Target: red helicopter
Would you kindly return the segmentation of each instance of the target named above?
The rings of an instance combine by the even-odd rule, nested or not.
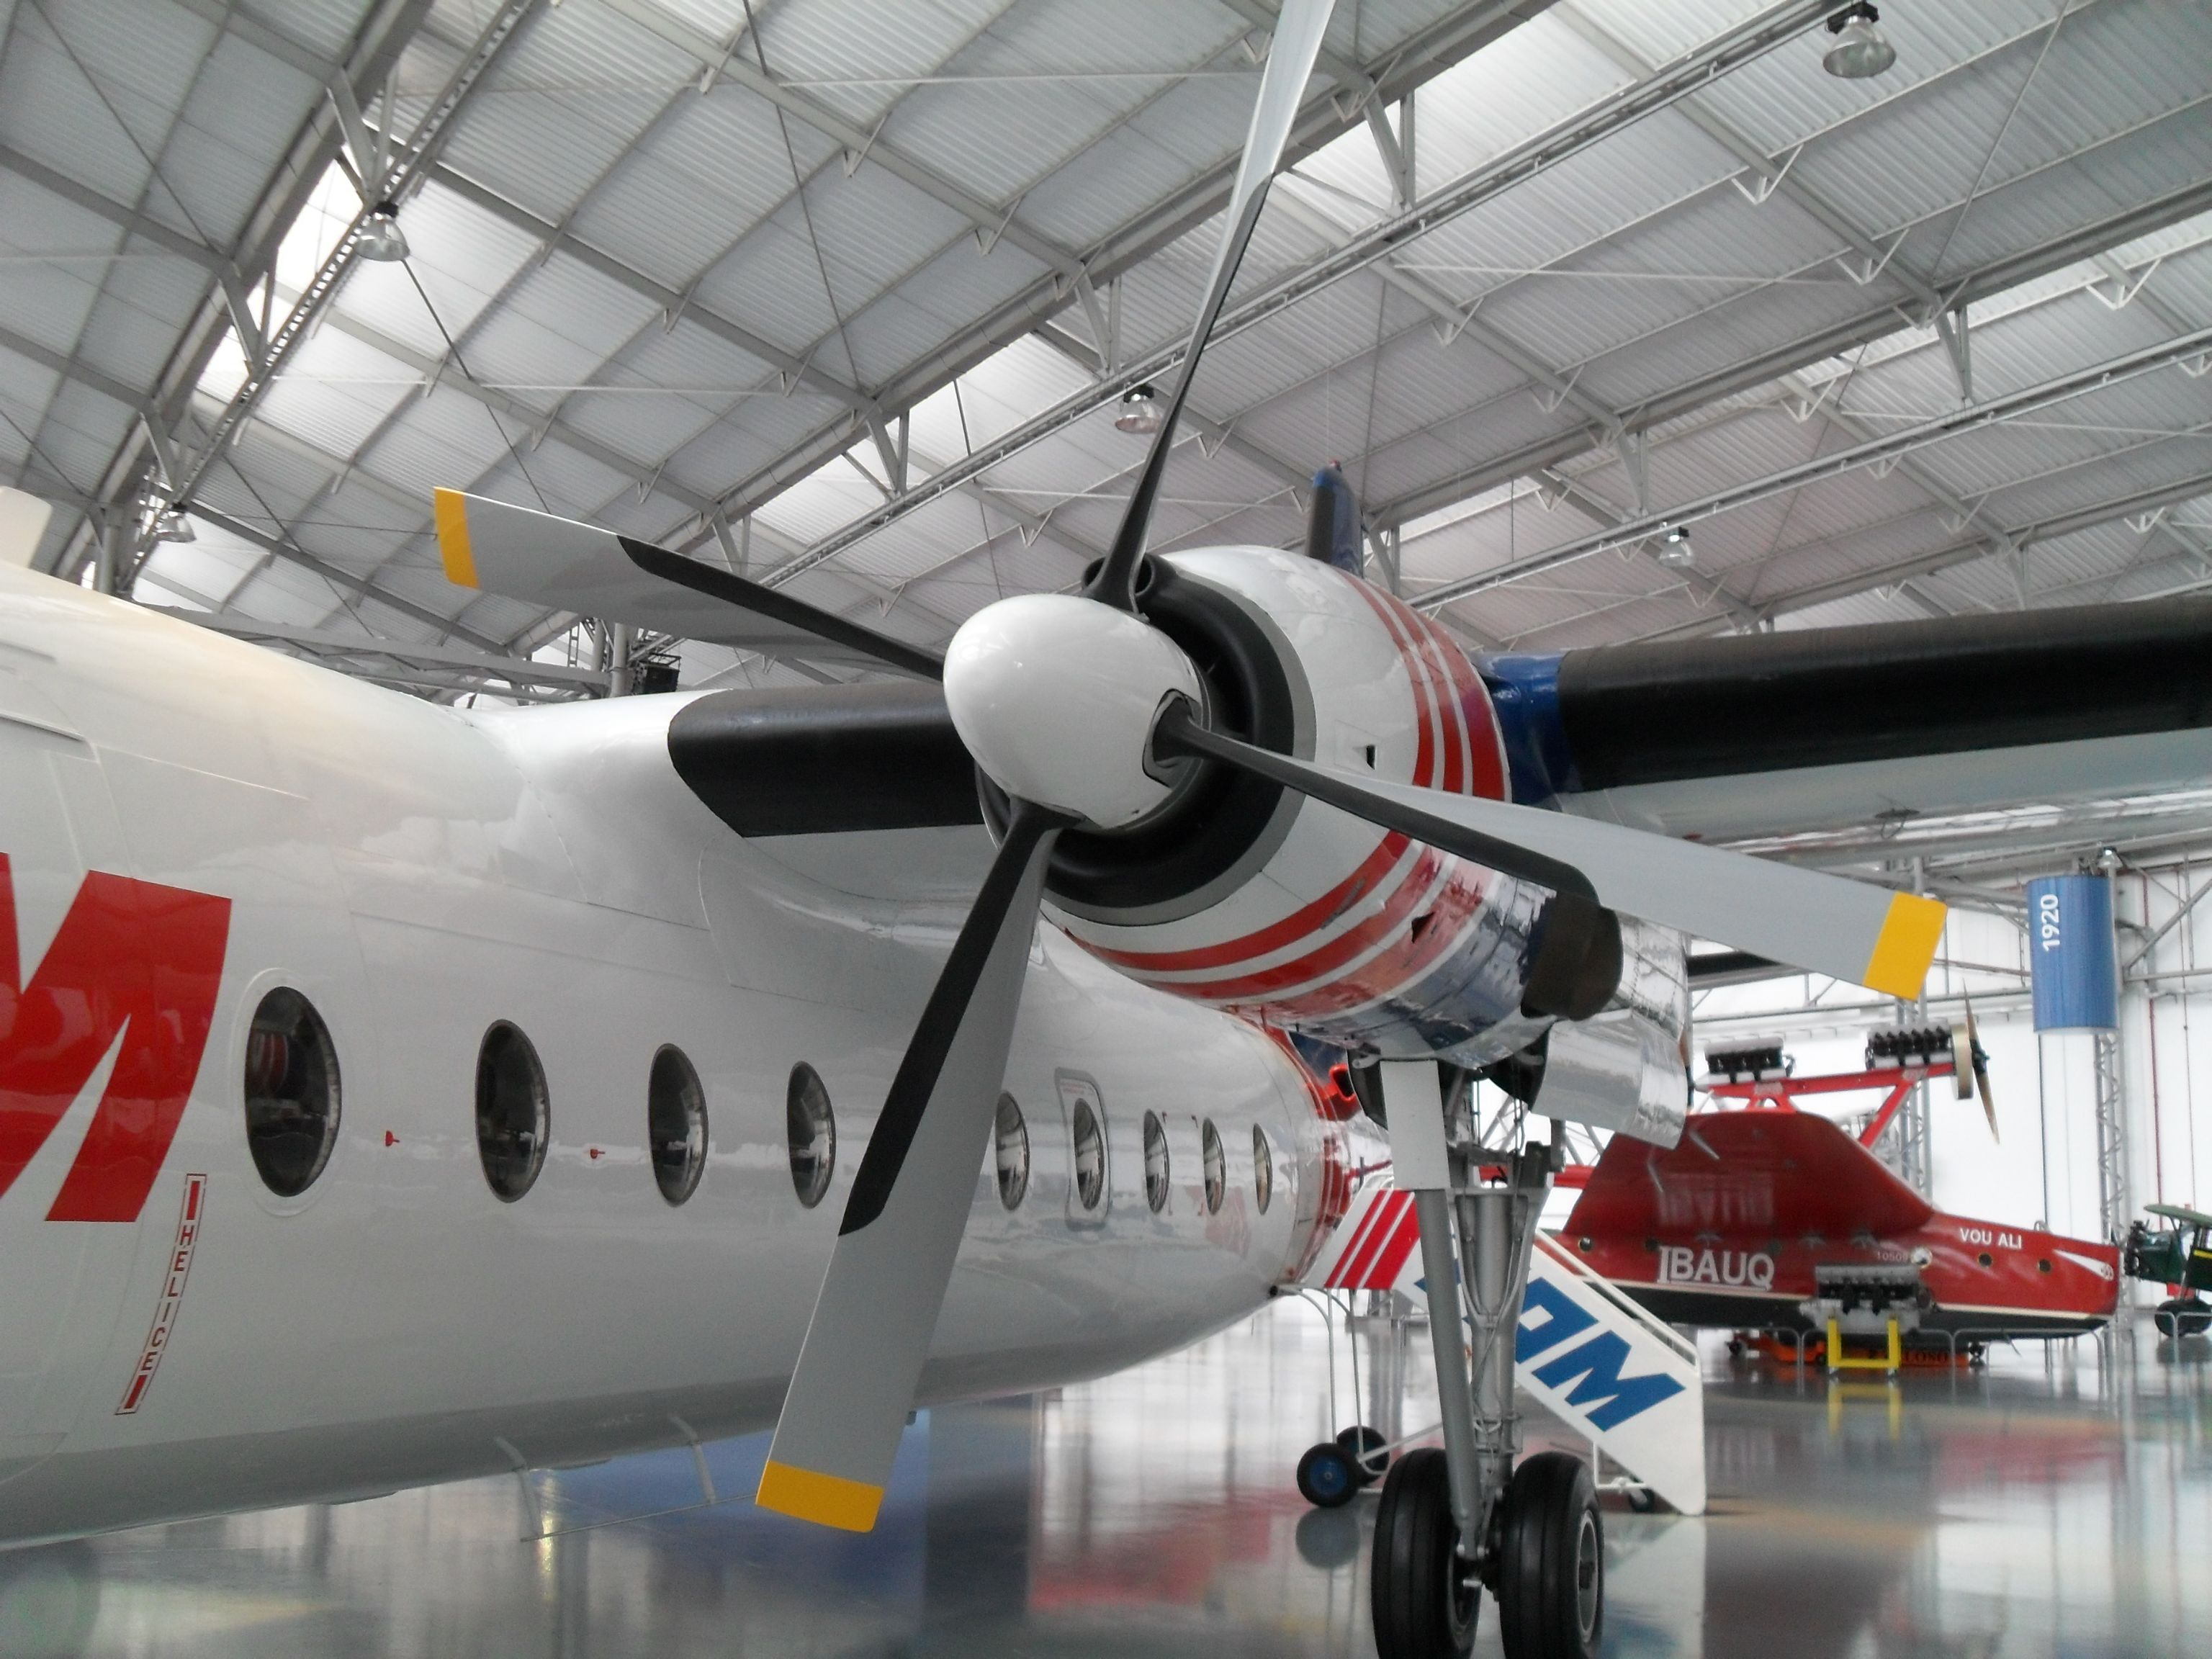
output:
[[[1977,1084],[1995,1133],[1984,1054],[1973,1038],[1970,1013],[1965,1036],[1969,1072],[1959,1071],[1957,1038],[1948,1027],[1875,1033],[1863,1072],[1797,1079],[1778,1046],[1708,1052],[1708,1095],[1741,1105],[1697,1112],[1671,1151],[1617,1135],[1595,1164],[1560,1237],[1589,1266],[1668,1322],[1741,1330],[1821,1331],[1834,1316],[1846,1335],[1883,1330],[1893,1318],[1904,1346],[1962,1352],[1990,1340],[2074,1334],[2099,1328],[2113,1315],[2120,1279],[2115,1245],[1940,1212],[1872,1152],[1912,1086],[1953,1076],[1963,1097]],[[1881,1088],[1887,1099],[1857,1136],[1798,1103],[1802,1097]]]

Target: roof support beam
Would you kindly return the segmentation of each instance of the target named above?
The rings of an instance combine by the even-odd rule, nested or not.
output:
[[[558,250],[601,275],[641,295],[672,314],[680,309],[684,319],[781,372],[792,384],[831,399],[859,415],[875,409],[874,401],[808,360],[798,357],[749,330],[709,310],[576,236],[563,225],[550,222],[441,163],[431,174],[446,189],[538,239],[549,251]]]
[[[382,659],[400,664],[434,667],[516,684],[586,688],[603,692],[608,677],[601,671],[425,645],[419,645],[256,621],[232,615],[155,608],[149,609],[239,639],[291,644],[319,656]]]
[[[10,145],[0,142],[0,166],[132,234],[212,273],[228,270],[230,262],[222,253],[126,204],[116,201],[88,185],[50,167]]]
[[[1856,470],[1895,460],[1926,446],[2055,404],[2096,389],[2157,370],[2212,348],[2212,328],[2206,329],[2061,376],[1710,494],[1659,513],[1651,513],[1516,562],[1431,588],[1411,600],[1417,609],[1430,610],[1658,533],[1671,525],[1686,525]]]
[[[505,654],[498,641],[456,624],[452,619],[419,605],[309,552],[293,541],[202,503],[194,504],[192,514],[271,554],[308,570],[358,599],[386,607],[448,635],[463,639],[494,654]]]
[[[1224,447],[1297,490],[1310,488],[1312,469],[1304,468],[1277,455],[1235,431],[1233,426],[1212,420],[1186,404],[1182,418],[1183,425],[1219,447]],[[1095,351],[1054,322],[1039,326],[1036,337],[1091,374],[1104,373]],[[1139,458],[1116,477],[1136,471],[1143,464]]]
[[[1967,274],[1946,289],[1957,306],[1996,295],[2212,209],[2212,179],[2174,191]],[[1640,405],[1627,426],[1640,430],[1660,425],[1897,331],[1900,319],[1895,307],[1881,303],[1831,328],[1686,383]],[[1601,446],[1601,438],[1584,428],[1542,438],[1376,507],[1378,522],[1408,522],[1541,468],[1554,466]]]
[[[786,86],[752,62],[690,27],[672,12],[646,0],[599,0],[604,4],[699,62],[713,79],[726,78],[764,98],[786,114],[832,139],[846,152],[861,156],[969,220],[982,235],[1022,251],[1052,269],[1069,285],[1085,271],[1078,256],[1020,223],[1018,201],[1011,206],[987,203],[928,167],[906,156],[877,134],[866,133],[802,91]]]
[[[1216,343],[1287,311],[1304,299],[1417,238],[1593,147],[1658,109],[1665,108],[1718,76],[1755,59],[1825,21],[1826,0],[1787,0],[1701,48],[1449,185],[1406,213],[1387,216],[1311,264],[1222,312],[1212,337]],[[1179,340],[1117,370],[815,545],[763,579],[772,584],[792,579],[1022,450],[1081,421],[1139,383],[1164,379],[1181,361],[1187,343]],[[743,483],[724,497],[727,507],[745,491]],[[885,392],[886,405],[905,396]]]
[[[374,200],[398,199],[428,171],[471,97],[488,82],[491,70],[520,35],[538,0],[504,0],[433,104],[397,152],[397,161],[390,178],[362,183],[374,192],[281,323],[270,331],[259,356],[249,356],[247,377],[215,422],[197,459],[187,465],[184,478],[172,481],[171,500],[185,501],[238,427],[251,413],[337,291],[351,266]]]
[[[158,447],[154,433],[173,428],[184,419],[209,362],[229,328],[228,309],[217,283],[210,279],[199,300],[198,315],[176,340],[152,392],[143,400],[143,420],[132,424],[108,460],[96,492],[103,501],[118,506],[136,496]],[[317,109],[306,118],[279,163],[271,169],[234,246],[206,267],[211,280],[218,270],[228,269],[249,289],[270,272],[284,238],[316,188],[338,144],[326,109]],[[430,0],[374,0],[342,63],[330,70],[331,78],[347,77],[362,87],[386,76],[430,10]],[[287,37],[217,0],[185,0],[201,16],[226,27],[240,26],[242,37],[283,57]],[[74,537],[56,558],[56,571],[66,578],[74,574],[88,555]],[[171,250],[200,263],[200,256],[171,244]]]
[[[1677,112],[1721,148],[1743,163],[1753,183],[1744,193],[1757,204],[1778,193],[1838,239],[1860,262],[1852,275],[1864,277],[1885,269],[1912,293],[1930,315],[1942,309],[1942,301],[1932,286],[1915,271],[1893,259],[1893,250],[1883,250],[1822,197],[1790,173],[1796,151],[1774,158],[1707,107],[1700,97],[1688,96],[1677,104]],[[1627,72],[1640,78],[1650,75],[1655,66],[1589,16],[1577,0],[1560,0],[1553,15],[1565,27]]]
[[[1075,301],[1055,272],[1021,290],[877,392],[882,408],[892,410],[910,407]],[[1373,96],[1391,102],[1546,9],[1553,0],[1469,0],[1402,45],[1372,69]],[[1088,252],[1084,261],[1093,284],[1125,272],[1215,214],[1227,200],[1238,159],[1231,155]],[[724,490],[720,503],[730,517],[740,516],[820,465],[851,441],[848,430],[832,426],[819,430]],[[994,454],[979,471],[1146,380],[1164,377],[1181,360],[1181,338],[1137,363],[1121,362],[1072,410],[1065,404],[988,447]],[[1310,100],[1292,125],[1281,164],[1287,168],[1364,118],[1333,91]],[[1747,27],[1755,31],[1781,12],[1804,15],[1793,33],[1821,21],[1821,5],[1786,0]],[[884,508],[893,519],[925,503],[911,491]],[[1241,308],[1225,313],[1214,337],[1234,331]],[[1397,237],[1418,234],[1409,216],[1388,227]],[[1715,61],[1700,51],[1699,65]],[[1727,37],[1739,43],[1744,29]]]
[[[2108,501],[2042,521],[2013,526],[1983,535],[1962,538],[1905,559],[1766,599],[1758,607],[1764,615],[1772,617],[1805,611],[1879,588],[1908,582],[1956,566],[2059,539],[2212,493],[2212,472],[2203,472],[2179,483]],[[1718,632],[1715,619],[1703,618],[1641,637],[1668,640]]]

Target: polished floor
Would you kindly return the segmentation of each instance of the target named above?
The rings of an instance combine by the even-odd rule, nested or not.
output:
[[[1364,1583],[1371,1497],[1339,1511],[1310,1510],[1291,1486],[1296,1455],[1328,1425],[1332,1349],[1341,1421],[1356,1397],[1390,1396],[1402,1361],[1404,1425],[1425,1424],[1424,1345],[1395,1354],[1381,1321],[1361,1339],[1356,1396],[1350,1343],[1296,1300],[1184,1353],[1057,1396],[935,1412],[910,1430],[883,1524],[865,1539],[825,1534],[750,1508],[764,1437],[708,1447],[707,1477],[733,1500],[708,1506],[688,1449],[538,1477],[470,1482],[335,1508],[313,1507],[180,1524],[0,1556],[0,1655],[228,1659],[479,1656],[540,1659],[754,1655],[1371,1656]],[[2131,1360],[2088,1343],[1996,1356],[1986,1370],[1836,1385],[1711,1356],[1707,1440],[1715,1502],[1703,1519],[1608,1513],[1607,1653],[1735,1659],[2195,1654],[2212,1649],[2212,1344],[2158,1345],[2145,1332]],[[1498,1652],[1486,1612],[1477,1653]]]

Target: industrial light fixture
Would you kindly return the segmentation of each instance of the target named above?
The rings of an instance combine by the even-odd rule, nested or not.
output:
[[[1878,27],[1880,12],[1872,3],[1857,3],[1839,11],[1829,19],[1827,27],[1838,38],[1823,55],[1822,64],[1828,75],[1844,79],[1862,79],[1878,76],[1894,65],[1896,52]]]
[[[179,543],[191,543],[197,539],[195,528],[182,507],[172,507],[161,511],[155,520],[154,538],[158,541]]]
[[[404,261],[410,257],[410,248],[397,221],[397,205],[389,199],[377,203],[357,237],[355,246],[357,257],[372,261],[394,263]]]
[[[1685,526],[1677,525],[1667,528],[1662,538],[1662,544],[1655,556],[1659,563],[1670,568],[1686,568],[1694,564],[1694,552],[1691,544],[1689,529]]]
[[[1148,383],[1140,383],[1124,392],[1115,424],[1122,432],[1140,434],[1153,434],[1161,429],[1165,418],[1154,388]]]

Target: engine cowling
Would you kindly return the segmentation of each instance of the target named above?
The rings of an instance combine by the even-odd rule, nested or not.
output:
[[[1437,1056],[1478,1066],[1525,1049],[1565,1007],[1547,1005],[1546,987],[1619,966],[1543,890],[1425,847],[1254,778],[1219,769],[1128,830],[1073,830],[1062,836],[1048,877],[1048,912],[1086,948],[1138,981],[1353,1050],[1397,1059]],[[1181,552],[1152,561],[1138,600],[1146,620],[1179,646],[1203,678],[1211,718],[1229,732],[1269,748],[1401,783],[1501,799],[1509,793],[1504,749],[1488,694],[1463,650],[1436,625],[1389,594],[1337,568],[1268,548],[1242,547]],[[987,785],[986,808],[1002,825],[1006,805]]]

